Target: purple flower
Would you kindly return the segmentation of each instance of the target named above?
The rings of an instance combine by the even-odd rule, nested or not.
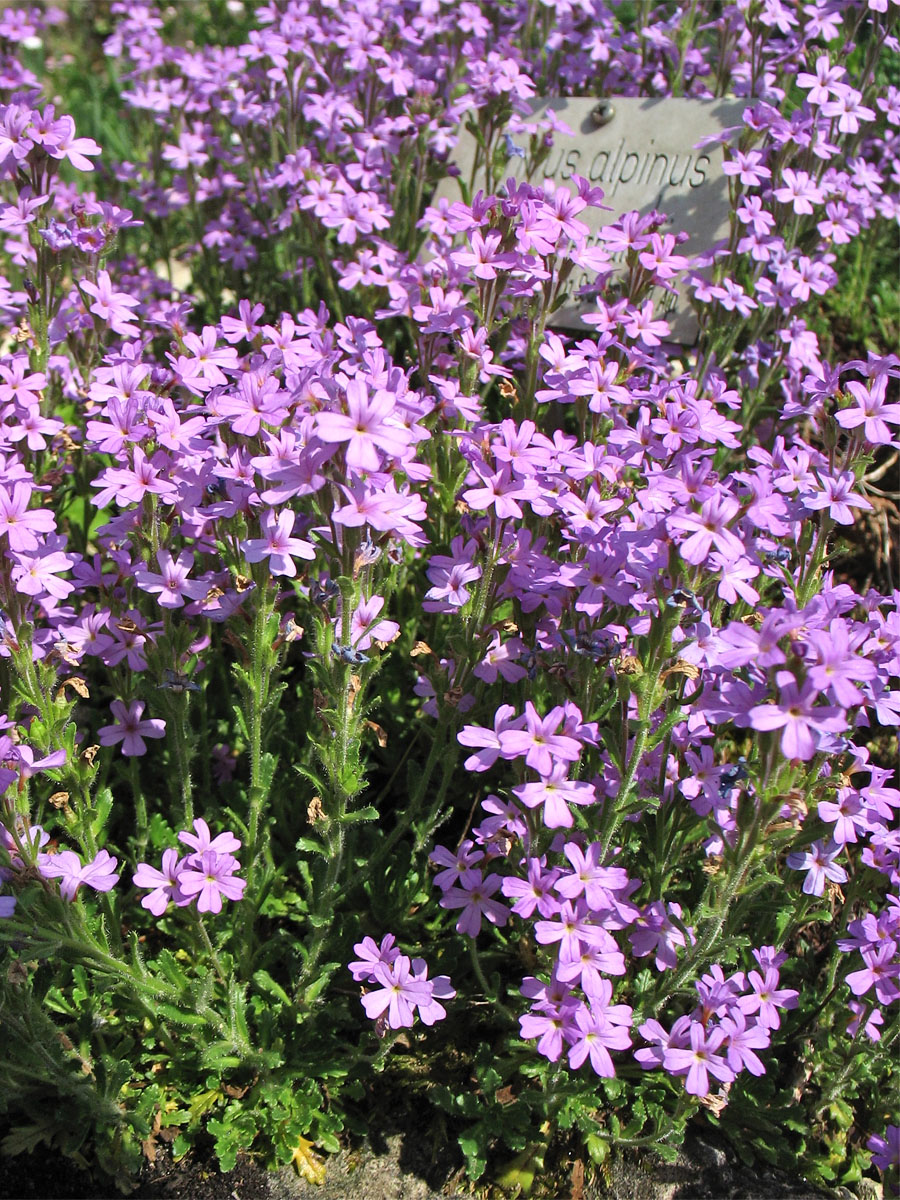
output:
[[[485,857],[483,851],[475,849],[474,844],[470,839],[466,839],[454,854],[442,845],[436,845],[429,857],[430,862],[445,869],[436,874],[433,881],[435,886],[445,891],[456,883],[465,872],[471,869]]]
[[[73,584],[57,578],[57,573],[68,570],[76,561],[74,557],[63,553],[41,549],[38,553],[32,554],[21,552],[16,555],[17,562],[11,573],[17,592],[31,597],[43,595],[57,599],[63,599],[75,589]]]
[[[817,840],[808,851],[790,854],[787,859],[787,864],[790,868],[809,872],[803,884],[803,893],[810,895],[820,896],[824,894],[825,880],[829,879],[836,883],[843,883],[847,881],[847,873],[843,868],[835,865],[834,860],[843,852],[843,846],[832,842],[826,847],[821,840]]]
[[[575,1018],[578,1002],[571,998],[557,1006],[548,1007],[545,1011],[533,1011],[522,1015],[519,1019],[521,1037],[526,1040],[537,1039],[537,1052],[552,1062],[558,1061],[563,1052],[566,1040],[571,1040],[571,1035],[579,1036]]]
[[[884,1172],[900,1165],[900,1125],[887,1124],[884,1138],[879,1135],[873,1135],[868,1139],[867,1146],[872,1153],[872,1164]]]
[[[374,595],[366,599],[363,599],[354,611],[351,618],[351,644],[357,652],[369,650],[374,642],[387,643],[394,641],[400,635],[400,627],[396,622],[378,618],[385,602],[383,597]],[[338,620],[335,624],[338,633]]]
[[[567,805],[588,805],[596,802],[596,794],[593,786],[587,782],[568,779],[568,764],[564,762],[554,762],[548,775],[537,782],[522,784],[512,789],[521,804],[530,809],[543,805],[542,821],[546,828],[572,828],[574,818]]]
[[[873,985],[879,1003],[885,1006],[892,1004],[900,997],[900,987],[897,982],[900,977],[900,964],[897,960],[897,946],[893,939],[886,939],[883,944],[873,949],[863,948],[861,953],[865,966],[860,970],[847,975],[846,982],[856,996],[864,995]]]
[[[179,874],[178,881],[183,895],[190,898],[198,897],[197,908],[199,912],[220,913],[222,906],[222,897],[236,901],[241,899],[247,882],[235,877],[235,872],[241,868],[239,862],[230,854],[218,854],[211,849],[198,854],[189,856]]]
[[[102,848],[89,863],[83,864],[75,852],[67,850],[54,855],[42,855],[38,868],[45,878],[60,878],[60,892],[63,898],[70,901],[74,900],[79,887],[84,884],[100,892],[110,891],[118,881],[120,875],[114,872],[118,861]]]
[[[388,1011],[387,1024],[390,1028],[411,1027],[416,1008],[423,1023],[430,1026],[447,1015],[440,1001],[450,999],[456,995],[447,976],[440,976],[428,981],[428,966],[422,958],[410,959],[399,952],[393,934],[386,934],[379,947],[370,936],[354,946],[361,959],[347,965],[356,981],[380,984],[379,990],[363,995],[362,1002],[368,1016],[377,1021],[383,1020],[384,1013]]]
[[[432,586],[425,595],[423,607],[427,612],[451,611],[464,605],[470,597],[470,590],[466,585],[478,580],[483,572],[474,562],[477,546],[471,541],[464,543],[462,537],[456,537],[451,544],[451,555],[434,555],[430,558],[427,574]]]
[[[579,957],[573,961],[557,960],[556,973],[560,981],[572,986],[579,985],[591,1001],[602,992],[604,981],[600,973],[623,976],[626,972],[626,964],[624,956],[610,935],[606,933],[606,937],[602,942],[593,944],[581,941]]]
[[[610,1005],[612,986],[608,980],[602,980],[597,994],[591,995],[589,1006],[581,1003],[575,1012],[574,1027],[568,1035],[572,1042],[569,1051],[569,1065],[577,1069],[589,1058],[592,1069],[599,1077],[614,1077],[615,1071],[609,1050],[614,1049],[622,1050],[631,1047],[630,1031],[633,1014],[629,1005]]]
[[[141,905],[157,916],[162,916],[171,900],[181,907],[190,903],[190,897],[184,896],[179,887],[179,870],[184,864],[184,860],[180,860],[176,849],[168,848],[162,854],[162,869],[158,870],[147,863],[140,863],[132,878],[135,887],[152,889],[151,893],[141,899]]]
[[[361,942],[354,945],[355,952],[360,956],[358,960],[348,964],[348,968],[357,982],[373,978],[374,969],[379,963],[390,967],[400,954],[400,950],[396,946],[396,937],[389,933],[383,937],[380,945],[376,944],[372,938],[367,936]]]
[[[860,509],[871,511],[872,505],[864,496],[852,490],[857,481],[852,471],[843,471],[836,475],[827,474],[820,470],[818,475],[823,489],[803,498],[806,507],[814,511],[827,508],[832,519],[838,524],[852,525],[854,521],[851,505]]]
[[[19,766],[19,774],[22,779],[29,779],[36,773],[40,771],[48,771],[59,767],[67,761],[67,752],[62,749],[53,752],[39,759],[35,759],[33,749],[27,745],[20,745],[18,748]]]
[[[181,551],[176,562],[168,551],[160,550],[157,554],[157,561],[161,572],[157,574],[149,571],[142,565],[135,570],[135,579],[139,588],[144,591],[158,595],[160,606],[167,608],[175,608],[183,606],[185,599],[199,599],[206,596],[209,586],[201,581],[187,579],[193,563],[193,554],[188,551]]]
[[[420,1020],[429,1027],[446,1016],[446,1009],[439,1001],[453,999],[456,995],[456,991],[452,986],[449,977],[444,975],[438,976],[431,980],[427,980],[428,968],[424,960],[416,957],[412,962],[412,969],[414,977],[417,981],[427,983],[431,994],[429,1001],[424,1004],[420,1002],[417,1004]]]
[[[203,818],[196,818],[193,822],[194,834],[184,831],[178,833],[178,840],[191,847],[198,855],[210,850],[218,854],[231,854],[240,848],[243,843],[229,830],[221,833],[212,838],[210,828]]]
[[[857,381],[848,382],[846,387],[856,401],[856,407],[845,408],[836,413],[835,419],[843,428],[856,428],[863,425],[863,435],[868,443],[890,445],[893,441],[888,424],[900,425],[900,404],[886,402],[887,377],[881,374],[867,386]]]
[[[545,778],[551,776],[555,759],[571,762],[579,759],[582,749],[581,743],[576,739],[556,732],[565,716],[565,710],[561,707],[555,707],[542,719],[531,702],[527,700],[524,713],[525,729],[508,727],[498,734],[503,758],[525,757],[526,764]]]
[[[295,518],[294,512],[289,509],[285,509],[276,515],[273,510],[266,510],[262,516],[261,529],[264,536],[260,539],[247,539],[240,544],[248,563],[257,563],[268,556],[270,573],[294,578],[297,573],[293,558],[315,559],[315,550],[311,543],[291,536]]]
[[[634,928],[628,935],[632,945],[632,952],[637,959],[655,952],[655,963],[657,970],[673,969],[677,964],[677,947],[684,947],[686,943],[684,933],[669,920],[664,903],[660,900],[651,902],[639,916],[635,918]],[[681,906],[676,902],[671,902],[668,907],[671,914],[680,919],[682,914]]]
[[[615,940],[608,931],[592,921],[593,914],[583,899],[574,902],[562,901],[556,919],[536,921],[534,928],[536,940],[543,945],[560,942],[559,963],[581,962],[582,945],[596,947],[606,956],[606,964],[603,969],[612,974],[624,974],[624,959]]]
[[[854,1015],[847,1027],[847,1035],[852,1038],[856,1036],[861,1023],[865,1020],[864,1031],[869,1040],[873,1042],[879,1041],[881,1037],[879,1026],[883,1025],[884,1019],[880,1011],[868,1003],[855,1000],[849,1000],[847,1007]]]
[[[122,753],[126,756],[143,756],[147,749],[144,737],[161,738],[165,736],[165,721],[161,719],[140,720],[145,707],[144,702],[136,700],[127,705],[122,700],[116,700],[111,703],[110,708],[116,720],[115,724],[99,728],[100,743],[106,747],[122,742]]]
[[[648,1070],[663,1066],[665,1054],[672,1048],[686,1048],[690,1041],[689,1032],[691,1025],[691,1017],[684,1015],[676,1020],[668,1033],[659,1022],[651,1019],[639,1026],[639,1033],[650,1045],[636,1050],[634,1056],[644,1070]]]
[[[599,912],[612,907],[611,893],[627,888],[629,882],[627,873],[622,867],[608,867],[601,865],[603,848],[600,842],[591,843],[584,851],[576,842],[567,841],[562,850],[573,870],[562,874],[555,888],[565,899],[574,900],[583,894],[589,909]]]
[[[498,252],[502,236],[497,232],[491,232],[484,239],[478,231],[473,231],[470,239],[471,251],[455,251],[452,260],[459,265],[473,268],[472,274],[479,279],[492,280],[496,278],[498,270],[507,272],[516,265],[516,255]]]
[[[751,708],[749,716],[752,727],[761,730],[782,729],[781,750],[786,758],[807,761],[815,755],[820,739],[817,734],[839,732],[846,728],[846,721],[838,708],[816,705],[818,693],[813,687],[805,684],[802,690],[789,672],[779,672],[778,679],[780,687],[778,703],[758,705]]]
[[[693,565],[703,565],[714,546],[726,562],[739,559],[743,555],[744,547],[740,539],[725,527],[738,514],[740,506],[736,500],[722,493],[715,493],[702,504],[699,512],[670,517],[667,522],[672,528],[684,531],[691,534],[679,547],[682,558]]]
[[[777,968],[767,967],[763,978],[757,971],[751,971],[748,976],[748,983],[753,990],[751,994],[740,996],[737,1001],[740,1011],[747,1015],[758,1012],[758,1024],[767,1029],[776,1029],[780,1027],[780,1017],[778,1009],[792,1009],[798,1006],[798,992],[793,989],[779,989],[779,973]]]
[[[502,893],[508,898],[516,900],[512,906],[512,912],[523,918],[530,918],[536,909],[544,917],[552,917],[558,910],[558,901],[553,894],[553,887],[560,875],[559,868],[547,869],[545,858],[529,857],[527,861],[527,878],[523,879],[512,875],[504,876],[502,883]]]
[[[456,738],[462,745],[468,747],[480,747],[479,751],[464,761],[465,770],[479,772],[487,770],[501,757],[507,757],[501,740],[507,730],[521,728],[525,719],[514,717],[515,709],[510,705],[502,705],[495,711],[494,730],[489,730],[479,726],[464,726]]]
[[[65,114],[52,123],[52,137],[44,136],[42,139],[45,151],[52,157],[58,159],[68,159],[77,170],[91,171],[95,168],[86,155],[99,155],[103,150],[93,139],[86,137],[75,137],[75,123],[72,117]]]
[[[753,1050],[767,1048],[771,1041],[767,1028],[759,1023],[748,1027],[744,1013],[739,1009],[732,1008],[729,1015],[722,1018],[721,1027],[727,1036],[727,1045],[726,1058],[729,1066],[737,1073],[745,1068],[758,1077],[765,1074],[765,1067]]]
[[[109,271],[101,270],[98,275],[96,284],[84,279],[78,284],[82,291],[95,299],[89,310],[109,324],[113,331],[125,337],[137,337],[141,329],[134,322],[134,314],[131,310],[138,307],[141,302],[127,293],[114,291]],[[91,169],[87,160],[83,160],[87,165],[87,169]]]
[[[726,1041],[726,1031],[718,1026],[708,1030],[699,1022],[695,1021],[690,1024],[690,1049],[669,1048],[664,1052],[663,1064],[665,1069],[676,1075],[686,1074],[685,1089],[690,1095],[707,1096],[710,1090],[709,1074],[726,1083],[734,1080],[735,1073],[722,1056],[718,1052]]]
[[[480,870],[472,869],[463,873],[457,886],[451,887],[440,900],[440,907],[451,909],[459,908],[463,910],[456,925],[457,932],[463,933],[474,938],[480,933],[483,916],[492,924],[503,927],[509,919],[509,910],[498,901],[490,899],[501,887],[502,877],[497,874],[490,874],[484,879]]]
[[[392,963],[378,962],[373,965],[369,980],[382,986],[362,996],[362,1003],[368,1017],[375,1020],[387,1011],[387,1022],[391,1029],[408,1028],[413,1026],[416,1006],[427,1010],[432,1003],[433,987],[423,978],[412,973],[410,958],[400,954]]]
[[[34,551],[40,544],[35,534],[51,532],[55,527],[55,519],[52,513],[46,509],[29,510],[28,506],[32,495],[32,487],[26,483],[15,482],[11,492],[7,487],[0,485],[0,537],[4,534],[8,535],[10,549],[17,551]]]
[[[380,450],[390,457],[401,457],[409,444],[409,435],[402,424],[393,417],[396,406],[395,397],[383,389],[371,396],[363,379],[353,379],[347,384],[346,395],[347,414],[330,411],[320,412],[316,419],[316,434],[325,443],[346,443],[346,461],[348,466],[358,471],[378,471],[381,466]]]

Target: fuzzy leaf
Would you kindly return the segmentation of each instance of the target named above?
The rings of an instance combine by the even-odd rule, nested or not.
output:
[[[342,823],[347,824],[377,820],[379,816],[377,809],[372,806],[367,807],[345,814]]]
[[[326,857],[328,852],[323,844],[311,838],[302,837],[296,840],[295,848],[310,854],[314,854]]]
[[[187,1026],[201,1026],[205,1024],[207,1019],[195,1012],[164,1003],[157,1003],[156,1007],[158,1014],[175,1024]]]
[[[288,1006],[291,1002],[290,998],[282,986],[275,981],[265,970],[257,970],[253,976],[253,981],[260,990],[266,992]]]
[[[110,788],[104,787],[98,792],[95,802],[95,810],[90,822],[90,827],[95,837],[100,838],[113,805],[113,795]]]

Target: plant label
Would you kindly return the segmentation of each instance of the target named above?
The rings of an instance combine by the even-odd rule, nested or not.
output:
[[[573,131],[574,136],[555,131],[550,154],[531,175],[531,183],[569,184],[576,173],[604,191],[609,212],[592,208],[578,215],[590,228],[589,245],[600,243],[599,230],[633,209],[644,215],[655,209],[667,215],[661,232],[686,231],[689,240],[676,248],[679,254],[690,255],[705,251],[729,234],[730,207],[721,145],[707,142],[729,127],[741,126],[744,101],[676,98],[597,97],[591,98],[543,98],[532,102],[536,120],[551,112]],[[503,132],[496,137],[492,155],[494,191],[510,176],[522,181],[526,176],[527,132],[509,138]],[[696,339],[698,321],[687,299],[657,287],[653,295],[655,316],[665,316],[672,327],[672,339],[688,345]],[[554,314],[551,323],[566,329],[587,329],[581,317],[595,308],[589,291],[578,297],[579,289],[596,287],[596,276],[583,270],[570,277],[570,302]],[[483,154],[472,135],[464,130],[452,159],[471,195],[488,186]],[[460,184],[451,177],[441,183],[436,197],[460,198]],[[624,250],[611,254],[612,262],[624,261]],[[614,287],[618,272],[607,283]]]

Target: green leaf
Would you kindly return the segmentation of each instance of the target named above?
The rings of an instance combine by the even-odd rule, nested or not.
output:
[[[263,754],[260,759],[260,783],[264,794],[268,794],[278,766],[278,756],[267,752]]]
[[[260,990],[276,998],[286,1005],[291,1005],[291,999],[283,987],[279,984],[264,970],[257,970],[253,976],[253,981]]]
[[[589,1134],[586,1140],[586,1146],[592,1161],[595,1165],[600,1166],[609,1158],[610,1152],[610,1145],[608,1140],[596,1134]]]
[[[241,1065],[241,1058],[233,1054],[233,1046],[226,1042],[217,1042],[207,1047],[203,1052],[201,1062],[204,1067],[222,1071],[236,1068]]]
[[[672,1163],[676,1162],[679,1154],[678,1148],[670,1145],[663,1141],[654,1143],[653,1150],[665,1163]]]
[[[113,805],[113,795],[110,788],[104,787],[98,793],[95,800],[94,812],[90,822],[90,828],[95,837],[101,837]]]
[[[372,806],[367,807],[354,811],[346,813],[343,818],[342,823],[347,824],[376,820],[380,817],[377,809]]]
[[[319,855],[326,858],[328,854],[326,847],[322,843],[310,838],[302,837],[296,840],[295,845],[296,849],[307,852],[306,853]]]
[[[220,1169],[223,1173],[227,1173],[234,1169],[238,1151],[238,1147],[225,1145],[217,1141],[215,1148],[216,1155]]]
[[[170,950],[164,948],[154,960],[155,965],[166,980],[180,988],[187,988],[189,983],[187,976]]]
[[[653,732],[648,738],[647,743],[647,751],[651,750],[661,743],[672,730],[674,726],[684,720],[686,714],[685,710],[680,708],[674,712],[669,714]]]
[[[148,822],[148,830],[150,842],[154,849],[158,850],[167,848],[173,845],[175,841],[175,832],[159,812],[155,812]]]
[[[172,1148],[173,1160],[177,1162],[186,1155],[191,1148],[192,1143],[190,1139],[183,1134],[179,1134],[174,1141]]]
[[[173,1023],[186,1026],[201,1026],[205,1024],[207,1019],[195,1012],[178,1008],[173,1005],[162,1003],[157,1003],[156,1008],[158,1013],[167,1020]]]
[[[466,1159],[467,1173],[472,1180],[478,1180],[486,1169],[487,1151],[477,1138],[469,1135],[462,1135],[459,1139],[459,1145]]]
[[[455,1099],[452,1092],[444,1085],[437,1084],[431,1087],[428,1092],[429,1099],[445,1112],[451,1115],[455,1110]]]
[[[527,1147],[522,1151],[497,1174],[496,1181],[502,1189],[517,1188],[524,1196],[530,1193],[534,1185],[536,1173],[543,1170],[546,1147],[543,1143],[536,1143]]]
[[[233,705],[232,710],[235,716],[237,728],[243,738],[246,742],[250,742],[250,736],[242,706],[237,705]],[[239,675],[240,669],[235,667],[235,673]]]
[[[294,764],[293,769],[300,775],[310,782],[318,792],[327,792],[327,785],[315,771],[301,764]]]
[[[304,991],[304,999],[307,1004],[311,1004],[318,997],[328,984],[335,971],[342,965],[338,963],[328,963],[319,967],[317,979]]]

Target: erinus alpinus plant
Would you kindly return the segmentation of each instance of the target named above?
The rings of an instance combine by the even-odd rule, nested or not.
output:
[[[693,1117],[721,1126],[740,1150],[835,1185],[869,1176],[896,1190],[900,842],[896,831],[900,624],[891,557],[898,432],[896,313],[884,287],[857,342],[821,318],[830,294],[851,294],[868,246],[895,246],[900,172],[897,6],[885,0],[746,0],[720,5],[273,0],[269,5],[209,2],[167,8],[152,2],[6,8],[0,16],[0,433],[1,1013],[8,1153],[44,1144],[98,1163],[127,1187],[162,1132],[179,1155],[207,1135],[225,1171],[242,1150],[317,1178],[344,1128],[363,1129],[397,1079],[456,1132],[471,1176],[527,1188],[551,1166],[555,1145],[601,1164],[615,1147],[645,1145],[671,1157]],[[541,96],[728,101],[729,118],[702,145],[718,171],[724,227],[691,237],[659,207],[621,210],[624,166],[558,178],[567,110],[533,106]],[[459,136],[472,146],[471,173],[454,165]],[[869,547],[861,569],[847,570],[847,543]]]

